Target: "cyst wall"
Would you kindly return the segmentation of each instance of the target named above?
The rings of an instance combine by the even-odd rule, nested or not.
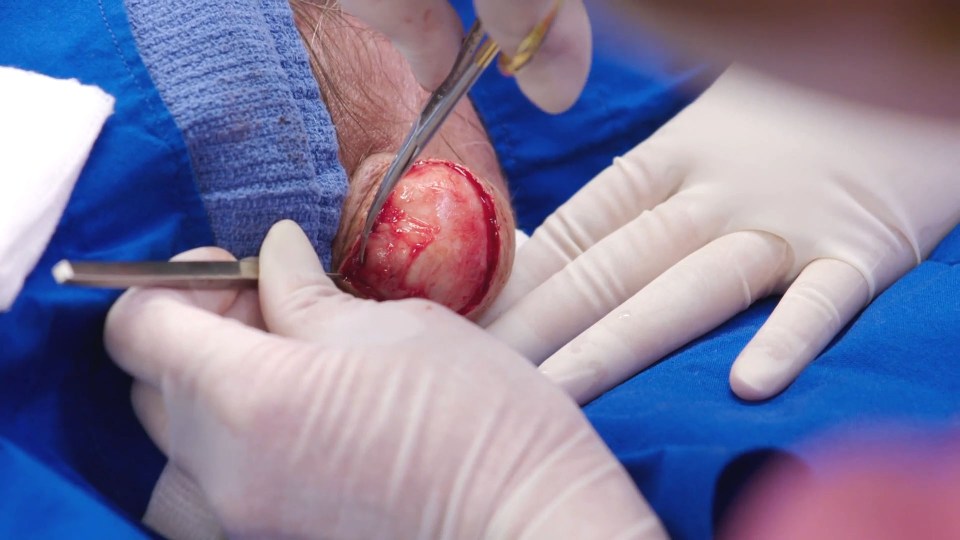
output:
[[[342,274],[341,287],[358,296],[380,300],[392,300],[417,297],[436,301],[469,318],[476,318],[486,309],[504,286],[512,266],[515,242],[515,225],[505,194],[461,165],[445,160],[426,160],[415,163],[398,183],[377,218],[361,263],[359,230],[372,202],[372,188],[362,195],[352,193],[345,204],[344,219],[359,221],[340,228],[349,238],[334,251],[334,268]]]

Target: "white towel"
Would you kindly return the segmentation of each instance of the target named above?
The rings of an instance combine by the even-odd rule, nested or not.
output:
[[[0,312],[8,309],[45,249],[63,212],[77,178],[104,123],[112,112],[114,99],[99,88],[82,84],[75,80],[61,80],[14,68],[0,66]]]

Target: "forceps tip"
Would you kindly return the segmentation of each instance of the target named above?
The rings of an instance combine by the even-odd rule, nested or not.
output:
[[[51,270],[51,272],[56,283],[61,285],[70,282],[75,276],[75,272],[72,263],[68,260],[61,260],[55,264]]]

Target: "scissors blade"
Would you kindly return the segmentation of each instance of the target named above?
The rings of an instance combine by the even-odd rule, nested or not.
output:
[[[60,284],[103,288],[160,287],[184,289],[218,289],[251,288],[257,286],[259,275],[259,263],[255,257],[236,261],[158,261],[124,262],[76,261],[62,260],[55,265],[52,270],[55,281]],[[340,274],[326,274],[333,278],[341,277]]]
[[[393,190],[399,181],[452,112],[457,104],[468,92],[499,52],[499,46],[487,37],[478,19],[472,26],[465,39],[453,68],[445,80],[431,95],[421,113],[417,118],[386,173],[379,187],[366,217],[362,233],[359,254],[361,264],[364,260],[367,242],[376,220]]]

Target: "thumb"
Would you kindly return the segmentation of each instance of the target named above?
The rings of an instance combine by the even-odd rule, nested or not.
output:
[[[348,304],[361,301],[339,290],[327,275],[307,236],[294,221],[285,220],[277,223],[269,231],[262,245],[259,258],[260,271],[259,290],[262,313],[268,330],[274,334],[317,342],[319,326]]]

